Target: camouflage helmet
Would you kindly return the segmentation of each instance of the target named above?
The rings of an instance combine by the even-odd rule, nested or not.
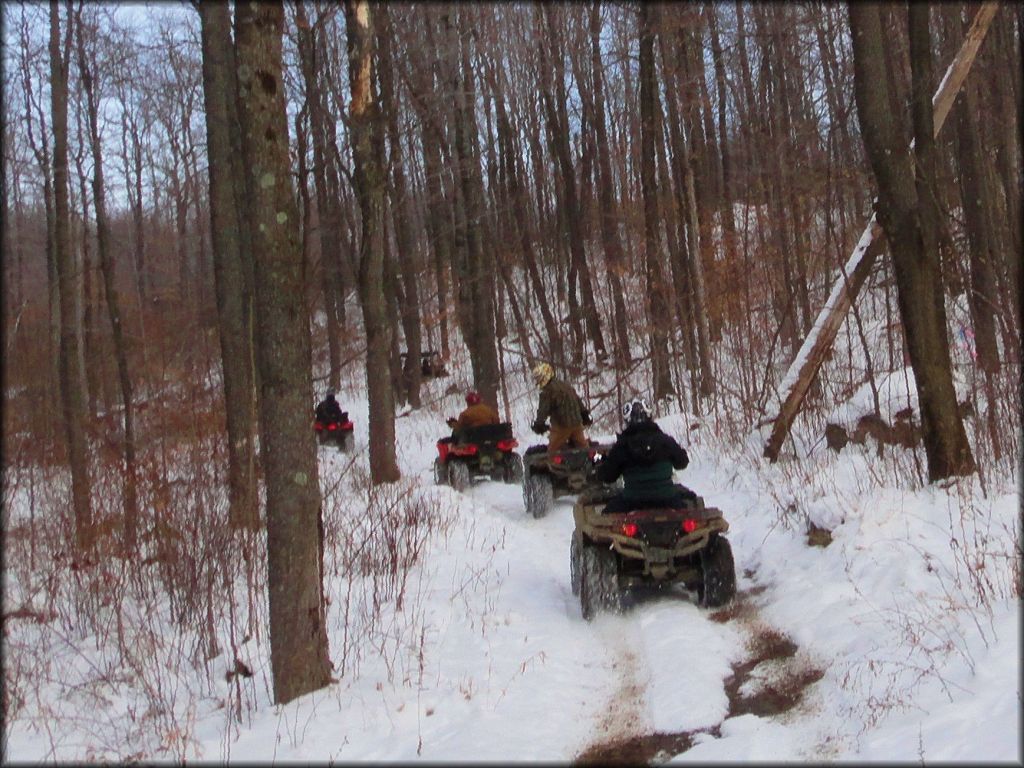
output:
[[[651,411],[650,406],[644,397],[634,397],[622,405],[622,416],[623,420],[627,425],[637,423],[651,419]]]
[[[545,362],[541,362],[532,369],[532,375],[535,382],[539,388],[543,388],[554,376],[554,372],[552,366]]]

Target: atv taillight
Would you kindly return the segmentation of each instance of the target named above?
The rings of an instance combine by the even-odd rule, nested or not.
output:
[[[682,522],[682,528],[685,533],[692,533],[698,526],[697,521],[692,519],[684,519]]]
[[[324,425],[320,422],[316,422],[314,426],[316,431],[321,431],[324,429]]]
[[[476,455],[478,451],[478,446],[475,444],[463,444],[461,445],[453,445],[449,448],[449,452],[453,455],[458,456],[469,456]]]
[[[338,429],[338,427],[337,423],[331,423],[327,425],[327,429],[330,431],[334,431]]]
[[[504,439],[497,442],[497,446],[498,450],[503,451],[510,451],[514,449],[518,444],[515,439]]]
[[[564,461],[564,457],[561,455],[556,455],[552,458],[552,462],[557,465],[561,465]]]
[[[636,536],[639,530],[638,524],[634,522],[624,522],[621,526],[621,532],[628,537],[632,538]]]

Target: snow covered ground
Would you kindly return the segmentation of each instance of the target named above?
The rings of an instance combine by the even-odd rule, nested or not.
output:
[[[740,593],[734,606],[714,613],[700,608],[686,591],[640,599],[623,614],[585,622],[568,584],[572,499],[558,499],[546,519],[527,518],[519,486],[480,482],[464,494],[433,485],[434,442],[461,405],[461,371],[426,384],[423,409],[396,420],[403,482],[366,500],[366,400],[358,376],[338,396],[356,423],[356,461],[327,448],[319,449],[331,547],[327,554],[330,648],[339,682],[284,706],[272,705],[268,639],[217,625],[222,653],[207,664],[183,665],[165,680],[172,713],[137,712],[131,677],[101,664],[103,637],[79,637],[57,661],[63,667],[5,723],[5,757],[14,761],[141,757],[255,761],[563,761],[652,734],[689,734],[691,746],[640,756],[658,761],[1021,761],[1019,627],[1019,485],[981,488],[978,479],[912,491],[879,478],[874,446],[850,446],[838,456],[820,446],[807,460],[768,465],[759,457],[764,434],[751,434],[746,444],[729,444],[706,422],[673,412],[658,421],[690,451],[691,465],[676,477],[727,513]],[[430,519],[422,539],[397,545],[422,548],[403,581],[389,581],[371,567],[360,571],[351,550],[360,536],[413,508]],[[508,357],[509,398],[520,451],[535,441],[528,429],[536,398],[518,362]],[[24,650],[47,641],[48,624],[5,622],[5,681]],[[832,530],[828,547],[808,546],[806,522]],[[32,598],[6,573],[7,606]],[[612,438],[617,425],[604,418],[591,431],[591,438]],[[759,709],[751,704],[764,691],[780,693],[781,703]],[[226,680],[236,654],[253,676]],[[148,716],[156,736],[141,736]],[[773,642],[786,653],[764,653]]]

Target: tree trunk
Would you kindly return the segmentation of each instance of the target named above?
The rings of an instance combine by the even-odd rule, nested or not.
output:
[[[237,88],[228,6],[214,0],[203,0],[199,5],[203,61],[203,74],[209,167],[209,198],[216,304],[219,323],[228,448],[229,521],[232,527],[258,530],[260,522],[255,461],[256,408],[252,350],[247,307],[250,301],[240,247],[240,225],[231,162],[230,124],[238,119],[234,98]]]
[[[98,101],[94,79],[96,69],[95,58],[90,62],[86,53],[80,6],[79,6],[77,31],[80,76],[85,90],[89,127],[89,136],[94,163],[93,180],[93,195],[97,226],[98,252],[109,318],[111,324],[123,409],[124,447],[124,506],[123,550],[126,555],[134,554],[137,544],[138,522],[137,479],[133,392],[128,362],[127,344],[122,324],[120,300],[114,281],[114,268],[109,221],[107,216],[101,142],[98,117]]]
[[[251,182],[248,188],[253,229],[251,234],[256,276],[256,319],[261,375],[261,447],[266,477],[268,578],[271,656],[275,703],[282,704],[330,683],[330,665],[322,590],[321,507],[316,445],[310,422],[310,406],[312,398],[310,332],[303,287],[298,212],[292,185],[281,56],[284,13],[281,5],[248,2],[236,5],[235,30],[240,117],[244,155]]]
[[[369,4],[364,0],[347,0],[345,6],[349,72],[351,92],[349,126],[354,164],[353,178],[362,219],[362,227],[358,258],[358,278],[367,345],[367,389],[369,401],[369,459],[372,483],[394,482],[400,478],[395,451],[394,399],[389,380],[388,347],[388,326],[383,289],[384,269],[384,205],[384,172],[379,163],[376,143],[379,139],[380,120],[372,89],[372,52],[373,38]]]
[[[645,229],[645,255],[647,286],[649,301],[647,314],[651,347],[653,396],[655,401],[675,393],[671,379],[668,358],[666,320],[672,316],[668,296],[668,284],[664,276],[658,214],[658,189],[656,173],[656,143],[662,119],[654,66],[654,30],[652,20],[653,10],[649,4],[642,4],[640,10],[639,66],[641,129],[641,171]]]
[[[68,170],[67,85],[72,21],[69,15],[62,54],[58,2],[51,0],[49,44],[53,133],[54,248],[60,304],[60,336],[59,373],[62,403],[71,473],[76,546],[80,554],[93,546],[91,494],[91,476],[86,435],[86,399],[84,385],[78,364],[80,336],[75,309],[75,277],[69,237],[70,215],[68,196]]]
[[[411,209],[406,183],[401,136],[399,132],[397,98],[393,72],[397,64],[392,48],[393,38],[387,5],[382,3],[379,7],[380,28],[377,36],[380,44],[379,69],[381,108],[385,117],[390,150],[391,183],[390,188],[392,219],[396,237],[396,245],[404,295],[401,307],[401,317],[407,353],[403,373],[403,389],[407,395],[410,407],[417,410],[421,405],[420,389],[422,385],[421,353],[422,342],[416,249],[411,227]]]
[[[890,244],[907,347],[915,375],[930,482],[975,471],[975,464],[959,413],[953,385],[937,245],[933,190],[934,148],[931,85],[930,39],[927,26],[928,5],[910,5],[909,14],[912,78],[912,113],[915,143],[913,165],[894,122],[890,102],[889,76],[883,68],[884,58],[879,8],[851,2],[848,7],[853,42],[856,103],[865,145],[879,188],[878,218]]]

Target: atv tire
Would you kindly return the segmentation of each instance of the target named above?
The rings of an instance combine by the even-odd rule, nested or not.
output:
[[[434,481],[436,485],[446,485],[448,480],[447,469],[439,457],[434,459],[433,470]]]
[[[580,597],[582,617],[590,622],[598,612],[621,613],[623,606],[623,595],[618,583],[616,554],[609,548],[585,544],[582,548],[582,563],[580,585]]]
[[[699,603],[702,608],[718,608],[730,602],[735,597],[736,587],[735,566],[730,544],[727,539],[714,534],[709,541],[707,546],[700,554],[702,580],[697,589]]]
[[[571,537],[570,552],[570,573],[571,591],[574,596],[580,596],[582,546],[582,542],[580,534],[575,530]]]
[[[458,492],[462,492],[466,490],[470,483],[470,477],[469,468],[463,461],[448,461],[448,482],[451,487]]]
[[[527,513],[536,519],[540,518],[546,515],[553,501],[553,489],[552,482],[549,476],[542,473],[526,472],[523,481],[523,492],[525,505]]]
[[[343,437],[339,446],[340,451],[344,453],[351,453],[354,447],[354,435],[350,432]]]
[[[516,453],[512,453],[507,458],[503,470],[503,482],[510,484],[520,484],[523,482],[524,468],[522,457]]]

